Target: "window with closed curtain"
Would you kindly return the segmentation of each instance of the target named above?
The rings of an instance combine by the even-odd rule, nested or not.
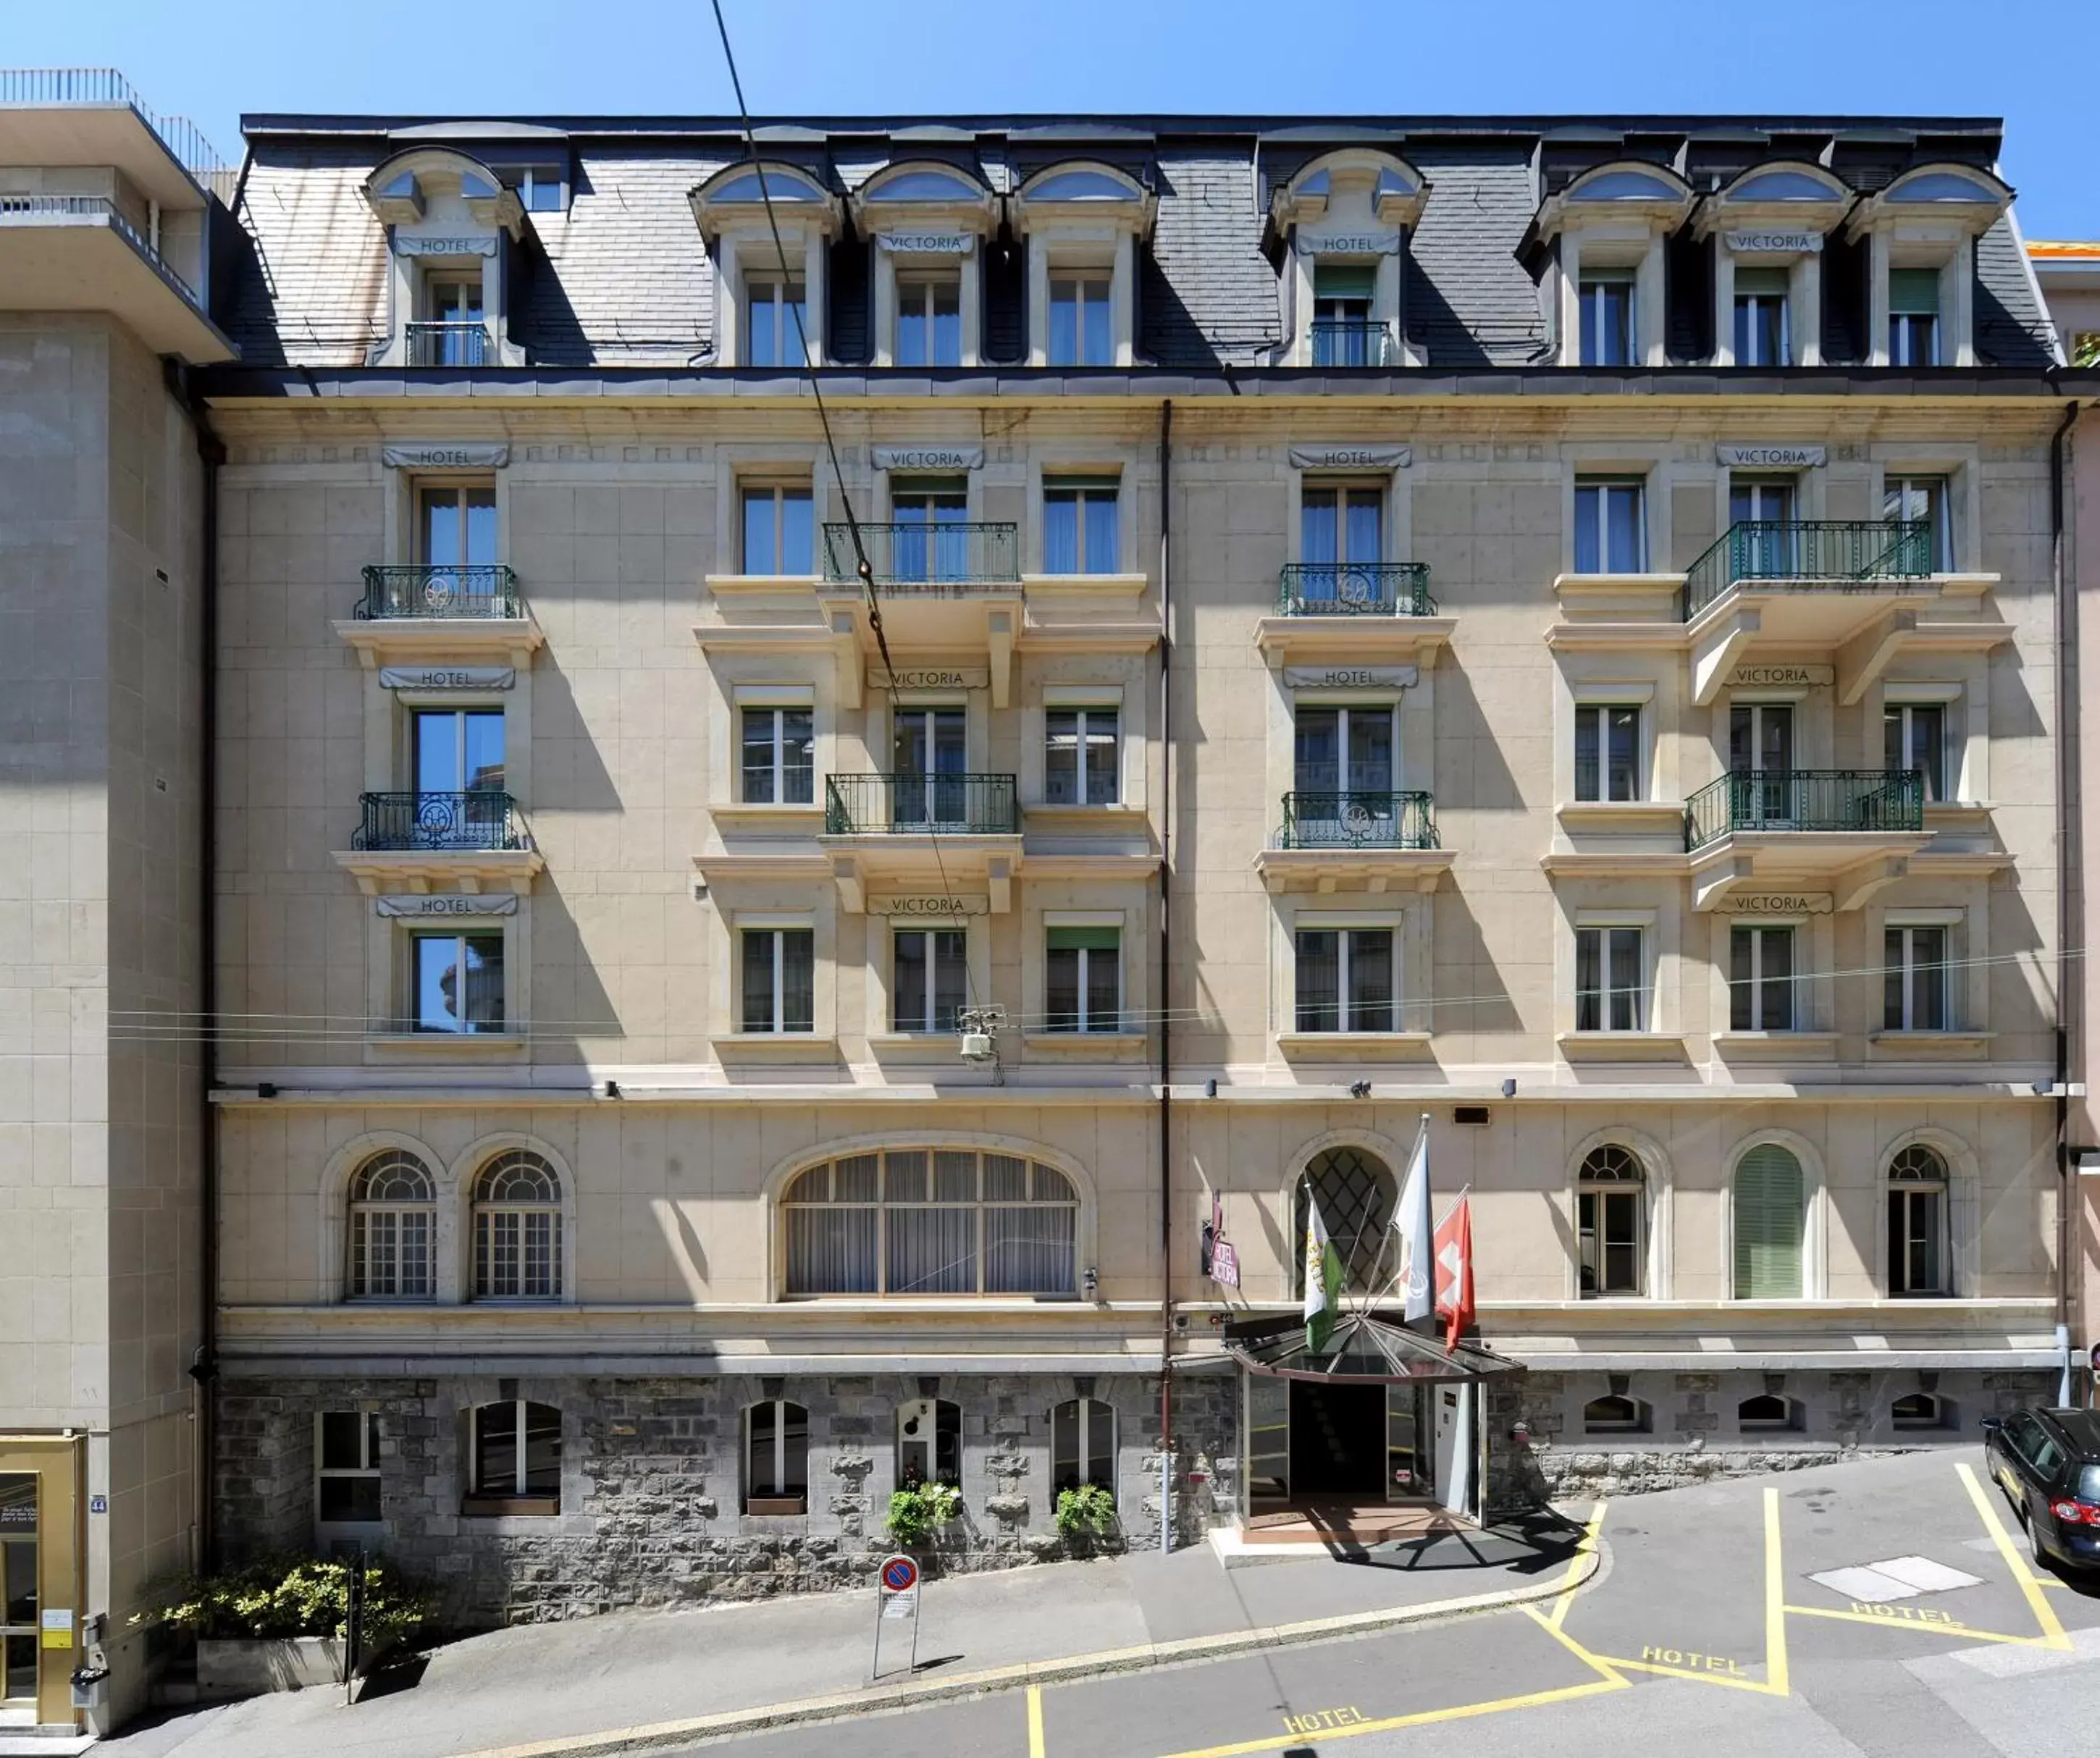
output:
[[[1799,1298],[1802,1292],[1802,1258],[1805,1230],[1805,1181],[1799,1160],[1784,1147],[1766,1143],[1748,1151],[1738,1162],[1733,1184],[1734,1298],[1749,1299]]]

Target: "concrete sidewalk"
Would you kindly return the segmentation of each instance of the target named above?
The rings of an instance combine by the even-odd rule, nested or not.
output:
[[[885,1679],[868,1686],[875,1606],[872,1590],[686,1610],[625,1614],[507,1629],[435,1650],[417,1683],[345,1708],[339,1690],[280,1694],[180,1715],[101,1745],[115,1758],[285,1758],[288,1753],[325,1752],[332,1758],[439,1758],[522,1746],[541,1753],[607,1751],[918,1701],[1334,1636],[1543,1597],[1595,1569],[1577,1525],[1544,1519],[1530,1526],[1384,1545],[1352,1558],[1299,1558],[1228,1567],[1211,1547],[929,1581],[924,1588],[916,1675],[904,1672],[910,1627],[893,1621],[884,1632]]]

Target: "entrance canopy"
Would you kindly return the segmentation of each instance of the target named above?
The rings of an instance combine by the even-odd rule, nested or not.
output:
[[[1252,1372],[1308,1381],[1356,1380],[1393,1384],[1426,1384],[1476,1381],[1520,1365],[1478,1346],[1462,1342],[1449,1347],[1430,1336],[1407,1329],[1395,1319],[1363,1311],[1337,1316],[1327,1353],[1315,1356],[1308,1347],[1304,1323],[1299,1316],[1280,1316],[1232,1324],[1225,1330],[1229,1354]]]

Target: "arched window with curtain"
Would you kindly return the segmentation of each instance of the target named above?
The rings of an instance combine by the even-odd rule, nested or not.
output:
[[[1393,1267],[1386,1251],[1386,1236],[1392,1219],[1397,1194],[1393,1174],[1377,1155],[1351,1145],[1324,1149],[1310,1161],[1295,1189],[1293,1229],[1287,1254],[1293,1265],[1293,1298],[1304,1294],[1304,1242],[1311,1203],[1317,1201],[1329,1240],[1343,1259],[1347,1290],[1374,1294],[1380,1286],[1382,1266],[1388,1273]]]
[[[477,1299],[556,1300],[562,1294],[562,1191],[559,1176],[541,1156],[527,1150],[513,1148],[501,1154],[484,1166],[474,1182],[473,1200],[474,1293]]]
[[[1939,1296],[1950,1293],[1947,1231],[1948,1170],[1945,1159],[1933,1148],[1916,1143],[1900,1150],[1890,1161],[1886,1178],[1888,1291],[1891,1296]]]
[[[1021,1156],[970,1148],[902,1148],[840,1157],[797,1174],[782,1198],[785,1239],[785,1292],[791,1296],[852,1294],[913,1296],[927,1294],[1072,1296],[1078,1293],[1078,1191],[1061,1171]]]
[[[364,1162],[350,1180],[346,1287],[350,1298],[363,1300],[428,1300],[434,1295],[435,1183],[428,1170],[412,1153],[390,1149]]]
[[[1805,1179],[1799,1159],[1784,1146],[1767,1143],[1751,1148],[1736,1162],[1733,1196],[1733,1293],[1736,1299],[1798,1299],[1803,1292],[1803,1250],[1806,1226]]]
[[[1582,1298],[1644,1294],[1644,1226],[1645,1179],[1641,1162],[1627,1148],[1608,1143],[1590,1150],[1578,1170],[1577,1194],[1579,1293]]]
[[[810,1421],[806,1408],[786,1399],[766,1399],[748,1406],[744,1412],[744,1512],[748,1514],[800,1514],[807,1512]]]
[[[1114,1494],[1116,1487],[1116,1423],[1114,1410],[1104,1402],[1090,1398],[1072,1399],[1055,1406],[1052,1412],[1052,1488],[1053,1495],[1087,1483]]]

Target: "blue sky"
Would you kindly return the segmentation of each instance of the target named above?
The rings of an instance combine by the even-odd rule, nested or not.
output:
[[[2005,162],[2028,237],[2100,236],[2100,126],[2092,90],[2095,0],[1779,0],[1723,6],[1710,0],[1515,0],[1427,10],[1386,0],[1328,0],[1317,7],[1251,0],[725,0],[749,100],[757,112],[903,113],[961,110],[1433,113],[1640,111],[1903,112],[2003,116],[2008,125]],[[388,0],[291,4],[285,0],[69,0],[63,6],[1,0],[0,60],[10,65],[116,65],[157,109],[191,114],[228,158],[238,156],[242,111],[680,113],[726,112],[731,104],[707,0],[510,0],[480,8]]]

